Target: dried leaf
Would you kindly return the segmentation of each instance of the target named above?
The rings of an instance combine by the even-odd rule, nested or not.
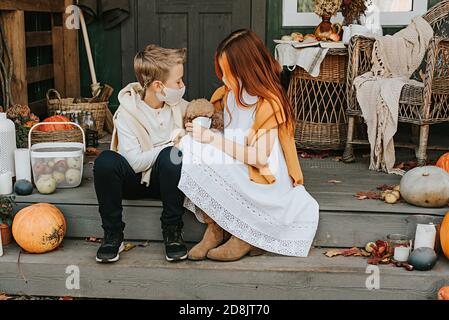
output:
[[[74,298],[69,296],[63,296],[65,297],[60,297],[59,300],[70,301],[74,300]]]
[[[361,251],[361,255],[364,257],[370,257],[371,255],[372,254],[366,251],[367,250],[362,249]]]
[[[138,244],[138,247],[143,247],[144,248],[149,246],[150,245],[150,241],[148,241]]]
[[[124,251],[127,252],[135,248],[137,246],[134,244],[129,243],[125,244],[125,246]]]
[[[86,149],[86,155],[89,156],[97,156],[101,154],[101,151],[96,148],[90,147]]]
[[[355,196],[356,198],[357,196],[358,200],[363,200],[368,199],[375,200],[379,200],[381,196],[379,192],[372,191],[368,191],[366,192],[357,192]]]
[[[377,189],[381,191],[393,190],[397,185],[391,185],[383,184],[385,185],[378,186]]]
[[[361,256],[362,254],[361,255],[361,250],[359,248],[353,247],[355,248],[348,249],[343,251],[342,253],[345,257],[354,256]]]
[[[101,243],[101,239],[95,238],[97,237],[90,237],[85,239],[87,240],[85,241],[90,242],[97,243]]]
[[[329,152],[310,153],[304,151],[300,153],[300,157],[306,159],[323,159],[329,157]]]
[[[339,249],[331,249],[324,253],[327,257],[331,258],[333,257],[342,255],[343,250]]]
[[[12,299],[13,298],[9,296],[4,293],[0,293],[0,301],[4,301]]]

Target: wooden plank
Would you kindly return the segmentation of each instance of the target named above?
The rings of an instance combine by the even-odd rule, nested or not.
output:
[[[13,11],[18,10],[24,11],[45,12],[64,12],[65,10],[64,2],[61,0],[38,0],[40,1],[32,0],[2,0],[0,3],[0,10],[9,10]]]
[[[28,48],[33,47],[46,46],[50,46],[53,44],[52,39],[52,32],[50,31],[37,31],[35,32],[26,32],[26,47]]]
[[[42,65],[34,67],[31,67],[27,69],[27,83],[29,84],[51,79],[54,77],[54,73],[53,64],[48,64],[46,65]]]
[[[70,30],[63,26],[63,40],[64,56],[65,70],[64,68],[65,76],[64,74],[65,82],[65,96],[70,97],[76,97],[80,96],[80,80],[79,57],[78,34],[78,29]],[[74,4],[74,0],[64,0],[64,4],[66,7],[70,5]],[[63,21],[65,21],[66,16],[64,13],[64,17]]]
[[[130,0],[130,17],[121,23],[121,45],[122,83],[122,87],[126,86],[129,83],[136,81],[134,72],[133,63],[134,57],[137,53],[139,49],[137,47],[137,33],[136,29],[137,9],[137,0]],[[150,34],[154,34],[157,32],[150,32]],[[153,3],[155,1],[145,1]]]
[[[395,141],[395,147],[397,148],[401,148],[416,149],[418,146],[416,144],[397,141],[396,143]],[[445,145],[446,146],[436,145],[428,145],[427,149],[430,150],[442,151],[446,151],[449,150],[449,146]],[[365,140],[359,140],[355,139],[349,144],[360,145],[369,145],[369,141]]]
[[[349,247],[358,246],[363,247],[369,242],[384,238],[391,233],[399,233],[413,236],[416,229],[416,224],[433,222],[439,224],[443,217],[425,215],[383,214],[367,212],[362,215],[356,212],[334,212],[320,211],[320,220],[318,230],[313,244],[318,247]],[[126,224],[125,235],[126,239],[137,240],[148,240],[161,241],[162,237],[160,225],[160,217],[162,210],[161,206],[145,207],[136,207],[124,206],[123,219]],[[64,214],[68,223],[67,238],[103,237],[103,232],[97,206],[78,206],[62,204],[57,204]],[[184,225],[185,241],[197,242],[201,240],[205,226],[199,223],[191,212],[186,212],[184,216]],[[17,211],[29,204],[20,203],[17,208]]]
[[[54,82],[55,88],[63,97],[66,96],[65,77],[64,47],[64,28],[62,18],[64,17],[60,14],[53,14],[51,20],[52,18],[52,26],[51,33],[52,37],[53,63]]]
[[[26,61],[25,29],[24,12],[18,10],[16,11],[0,11],[0,15],[4,28],[6,41],[10,48],[14,65],[13,68],[13,72],[11,84],[12,97],[15,104],[21,104],[25,105],[28,104],[27,82],[26,77],[27,70]]]
[[[306,259],[268,255],[244,259],[240,261],[229,263],[220,263],[209,261],[195,262],[187,261],[176,264],[165,262],[162,243],[151,243],[146,248],[138,247],[128,252],[122,253],[120,263],[106,266],[97,264],[94,258],[99,245],[82,241],[65,241],[63,247],[56,251],[42,255],[21,254],[21,272],[17,267],[17,258],[20,250],[15,246],[5,247],[5,255],[0,258],[0,289],[10,294],[131,299],[232,299],[285,299],[289,300],[308,299],[391,299],[395,300],[410,299],[435,299],[437,291],[441,286],[449,284],[449,263],[447,259],[440,259],[433,271],[423,272],[410,272],[389,266],[379,266],[381,277],[381,285],[379,290],[367,290],[366,281],[370,274],[366,274],[367,266],[366,259],[337,257],[332,259],[324,257],[323,250],[313,250]],[[79,268],[80,286],[78,290],[70,290],[66,288],[67,266],[75,266]]]
[[[266,25],[267,9],[267,5],[266,0],[252,0],[251,13],[251,29],[257,33],[266,44],[267,39],[266,38]]]

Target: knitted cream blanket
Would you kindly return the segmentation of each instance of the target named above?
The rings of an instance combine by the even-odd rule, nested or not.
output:
[[[433,31],[430,25],[421,17],[416,17],[408,27],[391,36],[375,37],[372,58],[373,66],[371,71],[356,78],[354,82],[360,107],[368,128],[368,137],[371,148],[370,170],[383,171],[390,173],[402,174],[403,172],[394,169],[395,159],[395,150],[393,137],[397,130],[400,95],[404,85],[409,84],[416,86],[424,86],[419,82],[410,79],[411,75],[419,66],[423,59],[430,41],[433,36]]]

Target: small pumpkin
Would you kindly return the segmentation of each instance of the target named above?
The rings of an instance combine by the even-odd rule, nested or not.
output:
[[[445,256],[449,259],[449,212],[448,212],[442,222],[440,228],[440,232],[439,234],[441,247]]]
[[[33,190],[33,186],[30,181],[26,180],[17,180],[14,186],[14,190],[17,195],[23,196],[27,196],[32,194]]]
[[[449,174],[442,169],[435,166],[427,166],[415,168],[406,173],[401,180],[400,187],[400,192],[403,199],[408,203],[419,207],[438,208],[445,207],[449,202]]]
[[[449,173],[449,153],[447,153],[440,157],[436,164],[436,166],[444,170]]]
[[[421,271],[427,271],[431,270],[435,266],[438,259],[438,257],[434,250],[430,248],[425,247],[421,247],[413,251],[408,260],[408,263],[412,265],[416,270]]]
[[[43,132],[60,131],[69,130],[73,130],[73,126],[68,124],[66,125],[59,125],[61,124],[55,125],[50,124],[46,125],[42,125],[35,130],[37,130]],[[65,117],[60,115],[55,115],[57,116],[52,116],[48,118],[46,118],[43,122],[47,123],[56,122],[70,122],[70,120],[69,119]]]
[[[444,286],[446,287],[442,287],[439,291],[437,297],[438,300],[444,300],[449,301],[449,286]]]
[[[12,227],[12,231],[14,238],[20,247],[30,253],[43,253],[51,251],[59,247],[62,242],[66,232],[66,221],[61,211],[56,206],[45,203],[39,203],[27,207],[19,211],[14,218]]]

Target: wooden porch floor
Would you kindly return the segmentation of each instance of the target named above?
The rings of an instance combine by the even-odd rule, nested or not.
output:
[[[390,233],[402,233],[413,237],[417,223],[439,222],[449,208],[435,209],[418,208],[404,203],[389,205],[377,200],[357,200],[354,196],[356,192],[375,190],[381,184],[398,184],[401,177],[369,171],[366,157],[349,165],[332,159],[301,159],[308,190],[320,203],[320,222],[313,249],[307,259],[285,257],[269,254],[232,263],[198,262],[167,263],[164,259],[160,227],[161,202],[149,199],[123,202],[126,226],[125,237],[130,241],[150,240],[150,245],[144,248],[138,247],[123,254],[120,263],[108,266],[96,264],[94,257],[99,244],[87,242],[85,238],[103,236],[93,184],[91,163],[86,164],[82,186],[75,189],[58,190],[54,195],[46,196],[36,193],[27,197],[17,197],[18,209],[36,202],[52,202],[63,211],[68,223],[68,232],[62,248],[46,255],[34,255],[22,254],[18,268],[19,250],[15,244],[5,248],[5,255],[0,258],[0,290],[12,294],[109,298],[162,299],[275,299],[434,299],[439,288],[449,284],[449,261],[441,256],[436,267],[430,272],[409,272],[389,266],[380,266],[381,277],[380,290],[369,291],[365,286],[367,261],[362,258],[328,258],[323,255],[324,248],[363,246],[368,242],[383,239]],[[200,241],[205,227],[198,223],[192,214],[185,214],[184,238],[189,242]],[[81,281],[79,290],[68,290],[65,286],[68,266],[79,266]],[[409,161],[411,155],[404,153],[399,156]],[[331,179],[342,183],[330,183]]]

